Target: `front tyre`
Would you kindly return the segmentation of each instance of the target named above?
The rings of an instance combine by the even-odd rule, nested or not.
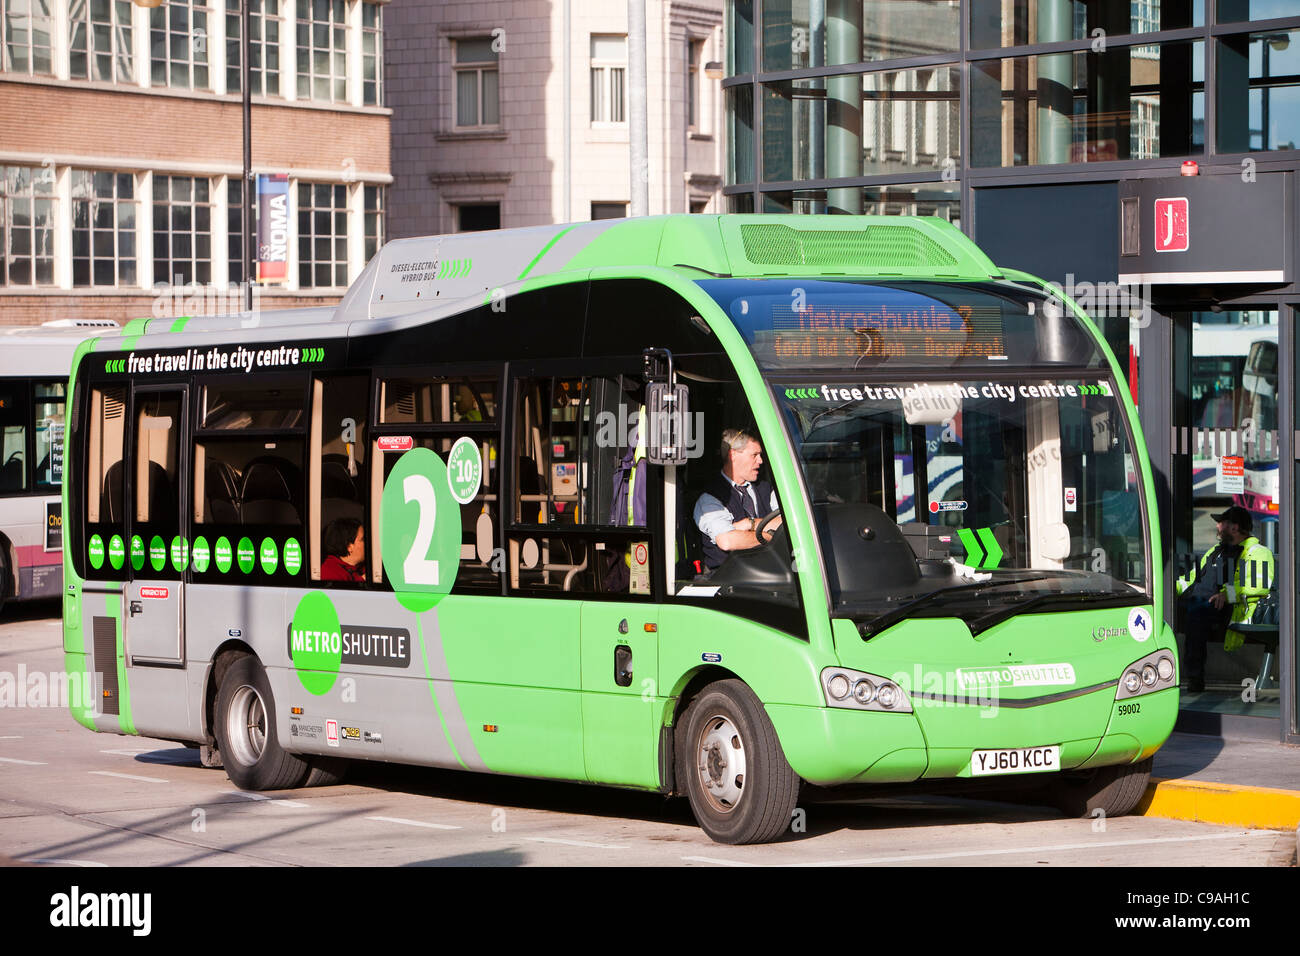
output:
[[[1056,803],[1065,815],[1073,817],[1086,817],[1095,815],[1100,810],[1105,817],[1123,816],[1135,808],[1145,793],[1150,780],[1153,757],[1135,764],[1105,766],[1065,777],[1055,783]]]
[[[217,699],[215,732],[224,767],[231,781],[240,789],[254,791],[288,789],[300,786],[308,776],[310,767],[305,759],[283,751],[277,740],[274,702],[265,671],[256,658],[247,655],[234,663],[223,676]]]
[[[676,728],[677,777],[689,799],[696,820],[711,839],[726,844],[770,843],[788,829],[798,796],[800,780],[786,760],[773,727],[757,697],[742,681],[730,679],[709,684],[691,703]]]

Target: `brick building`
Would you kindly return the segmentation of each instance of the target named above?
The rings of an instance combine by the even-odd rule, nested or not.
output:
[[[224,311],[239,304],[239,292],[222,293],[241,281],[242,145],[239,0],[169,0],[151,9],[121,0],[0,0],[0,325],[24,325],[60,318],[130,318],[175,312]],[[251,0],[252,171],[289,176],[289,231],[287,281],[262,287],[262,307],[332,304],[384,238],[385,187],[389,182],[389,110],[383,106],[383,22],[389,7],[369,0]],[[182,294],[158,295],[158,284],[199,284],[207,295]]]
[[[630,199],[626,4],[607,0],[481,0],[473,2],[405,1],[386,8],[387,101],[393,110],[393,186],[390,192],[389,233],[394,237],[626,216]],[[721,178],[721,96],[717,82],[705,76],[705,63],[722,60],[722,0],[646,0],[650,213],[716,211]]]

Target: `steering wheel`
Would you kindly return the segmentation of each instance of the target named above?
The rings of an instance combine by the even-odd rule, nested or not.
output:
[[[777,509],[758,519],[754,526],[754,531],[760,548],[768,545],[771,539],[764,539],[764,533],[768,524],[775,519],[782,516],[782,509]]]

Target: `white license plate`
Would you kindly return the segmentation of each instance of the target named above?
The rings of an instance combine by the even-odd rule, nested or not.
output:
[[[997,750],[977,750],[972,753],[970,768],[971,776],[1059,771],[1060,767],[1059,758],[1059,745]]]

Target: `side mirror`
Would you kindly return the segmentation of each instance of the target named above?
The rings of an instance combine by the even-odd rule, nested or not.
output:
[[[687,430],[690,424],[689,390],[686,385],[677,383],[671,351],[661,348],[650,348],[643,351],[646,386],[647,433],[645,437],[646,458],[653,465],[680,465],[687,463],[688,437]]]
[[[683,464],[687,462],[687,430],[690,421],[689,390],[685,384],[677,385],[664,382],[655,382],[647,385],[646,400],[648,416],[646,442],[646,455],[649,462],[656,465]]]

